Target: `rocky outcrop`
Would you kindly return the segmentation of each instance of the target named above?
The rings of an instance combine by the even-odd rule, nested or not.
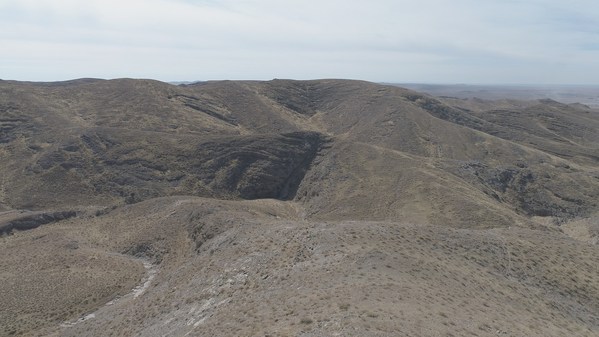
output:
[[[228,193],[243,199],[262,199],[267,198],[285,200],[293,199],[298,188],[305,174],[316,155],[326,140],[321,134],[310,132],[299,132],[271,137],[257,137],[253,139],[235,139],[225,142],[214,142],[202,144],[196,153],[197,158],[202,158],[199,166],[194,167],[195,174],[210,190]]]
[[[28,230],[36,228],[42,225],[59,221],[77,216],[77,211],[57,211],[55,212],[44,212],[26,213],[22,216],[0,224],[0,235],[9,234],[16,230]]]
[[[197,139],[190,137],[172,137],[176,140],[167,142],[153,134],[133,134],[123,131],[98,130],[83,135],[77,140],[73,140],[53,151],[47,152],[26,169],[30,172],[55,181],[57,177],[48,173],[55,171],[59,178],[82,182],[97,195],[110,195],[128,204],[166,195],[192,195],[225,199],[272,199],[289,200],[294,198],[298,187],[316,155],[329,140],[326,136],[315,132],[301,132],[245,136],[225,136]],[[72,192],[77,194],[81,188]]]

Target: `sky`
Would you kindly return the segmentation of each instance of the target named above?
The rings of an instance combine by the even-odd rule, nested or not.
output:
[[[165,81],[184,81],[234,79],[268,80],[275,78],[309,79],[328,78],[359,79],[378,82],[415,83],[518,84],[599,84],[599,0],[370,0],[366,1],[332,0],[0,0],[0,79],[36,81],[55,81],[87,77],[102,78],[150,78]]]

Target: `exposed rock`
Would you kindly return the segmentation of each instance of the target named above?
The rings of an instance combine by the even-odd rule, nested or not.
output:
[[[56,212],[36,212],[32,214],[26,213],[22,216],[4,223],[0,223],[0,234],[9,234],[16,230],[30,230],[46,224],[63,220],[77,216],[77,211],[58,211]]]

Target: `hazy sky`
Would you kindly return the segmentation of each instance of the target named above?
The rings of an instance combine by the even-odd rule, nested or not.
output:
[[[23,80],[60,80],[84,77],[115,78],[121,77],[150,78],[168,81],[179,80],[294,78],[299,79],[328,78],[347,78],[393,82],[462,83],[512,83],[599,84],[599,1],[592,0],[361,0],[0,0],[0,78]]]

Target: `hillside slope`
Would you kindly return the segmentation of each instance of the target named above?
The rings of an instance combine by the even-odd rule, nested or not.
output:
[[[498,114],[495,110],[467,109],[407,90],[365,82],[336,80],[302,81],[276,80],[269,82],[209,82],[177,87],[152,80],[83,80],[46,84],[2,82],[0,94],[2,117],[2,192],[0,202],[9,208],[41,208],[133,202],[164,195],[193,195],[223,198],[279,198],[281,187],[267,187],[271,192],[242,192],[244,184],[269,178],[276,169],[281,185],[297,169],[329,184],[330,197],[316,201],[321,214],[327,209],[340,208],[359,209],[361,204],[348,196],[344,190],[377,195],[376,205],[346,215],[363,219],[393,219],[394,213],[384,214],[376,209],[409,202],[402,197],[408,195],[414,210],[425,209],[434,223],[448,222],[447,210],[462,208],[464,204],[490,210],[491,218],[505,218],[504,223],[520,220],[514,214],[548,216],[567,218],[592,214],[598,209],[599,185],[597,166],[599,147],[595,131],[599,126],[598,112],[544,101],[512,112],[515,117]],[[315,182],[309,179],[302,181],[297,176],[292,190],[310,191]],[[447,207],[433,211],[427,198],[430,194],[441,196]],[[211,162],[217,152],[227,153],[228,147],[247,148]],[[312,193],[304,193],[299,199],[311,208]],[[361,186],[365,179],[360,172],[368,172],[369,186]],[[238,172],[221,182],[217,176],[231,175],[229,171]],[[456,225],[473,223],[456,219]],[[413,162],[405,167],[397,160]],[[441,188],[439,180],[450,180]],[[319,158],[320,166],[310,163]]]
[[[557,231],[541,231],[515,227],[478,230],[389,222],[331,221],[304,221],[293,203],[273,200],[233,201],[183,197],[154,199],[123,207],[101,216],[71,219],[7,237],[0,247],[3,256],[2,271],[10,274],[0,291],[5,304],[0,310],[5,332],[37,332],[44,335],[79,336],[118,335],[141,336],[241,336],[281,335],[286,336],[419,336],[458,335],[593,336],[599,332],[599,322],[596,313],[599,308],[598,248],[569,239]],[[12,301],[16,293],[26,293],[38,300],[35,307],[28,301]],[[53,254],[41,255],[25,248],[31,245]],[[39,291],[39,284],[46,284],[48,292]],[[133,289],[134,282],[144,286]]]
[[[529,101],[437,98],[405,89],[360,81],[332,80],[215,81],[176,86],[156,81],[84,79],[53,83],[0,82],[0,256],[0,336],[501,336],[599,336],[599,247],[597,243],[599,203],[599,111],[577,104],[565,105],[551,100]]]

